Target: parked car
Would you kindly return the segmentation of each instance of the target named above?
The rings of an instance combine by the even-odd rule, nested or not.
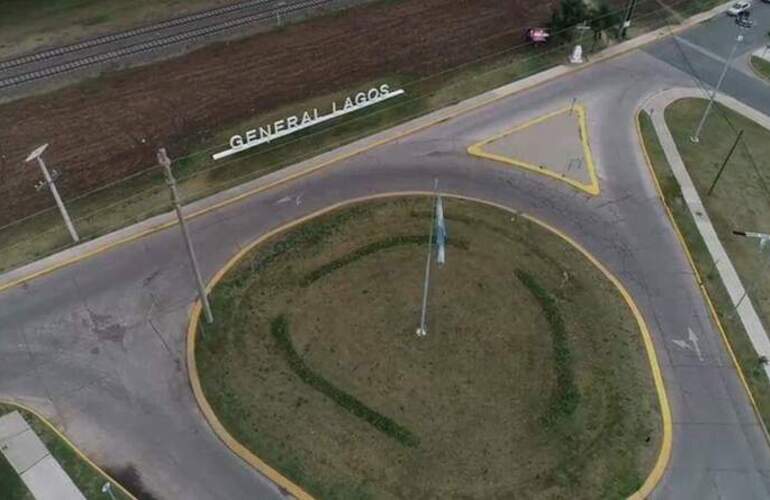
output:
[[[753,26],[754,22],[750,19],[750,15],[749,11],[743,11],[735,17],[735,21],[738,26],[745,28],[750,28]]]
[[[526,41],[530,42],[536,45],[543,44],[547,42],[550,36],[550,34],[547,29],[543,28],[531,28],[526,31],[525,36]]]
[[[731,5],[731,7],[727,10],[727,14],[733,16],[737,16],[743,12],[748,12],[751,7],[751,2],[747,0],[740,0]]]

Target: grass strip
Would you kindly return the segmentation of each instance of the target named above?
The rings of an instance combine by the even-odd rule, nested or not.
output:
[[[765,427],[770,427],[770,385],[749,338],[735,310],[705,243],[682,196],[680,187],[666,159],[650,117],[645,111],[639,114],[640,130],[651,165],[663,196],[663,202],[668,208],[673,219],[675,228],[683,238],[701,279],[701,286],[713,304],[729,345],[735,355]]]
[[[750,61],[751,65],[757,74],[770,82],[770,62],[760,57],[752,56]]]
[[[328,397],[347,411],[364,420],[377,429],[408,447],[416,447],[419,443],[419,439],[410,431],[389,418],[371,409],[354,397],[338,388],[321,376],[312,371],[306,364],[294,348],[289,333],[288,321],[285,315],[280,315],[271,322],[271,332],[283,355],[293,372],[299,376],[302,381]]]
[[[12,500],[32,500],[33,498],[21,479],[2,453],[0,453],[0,493],[2,493],[3,497]]]
[[[402,235],[388,238],[369,244],[333,261],[323,265],[307,274],[302,280],[300,285],[306,287],[323,277],[347,265],[380,251],[400,246],[425,244],[429,235]],[[467,241],[454,239],[452,240],[447,240],[447,245],[465,249],[467,249],[468,245]]]
[[[550,328],[553,346],[554,367],[556,376],[556,387],[549,408],[544,417],[544,423],[550,427],[571,416],[576,410],[580,400],[580,395],[575,380],[571,351],[569,347],[565,325],[556,301],[550,293],[541,286],[534,276],[522,270],[516,270],[515,274],[520,281],[539,302]]]

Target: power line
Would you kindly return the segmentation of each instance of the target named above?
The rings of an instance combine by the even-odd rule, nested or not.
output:
[[[188,176],[183,176],[180,181],[191,179],[202,174],[226,167],[238,161],[243,161],[287,147],[300,141],[307,140],[332,131],[337,128],[350,125],[358,121],[369,119],[373,116],[390,111],[394,108],[434,95],[434,93],[428,93],[403,100],[393,105],[383,107],[365,115],[358,116],[332,126],[320,129],[315,132],[282,143],[274,147],[265,149],[249,154],[240,156],[232,160],[219,163],[209,168],[197,170]],[[530,45],[526,43],[522,43],[509,48],[492,53],[417,79],[407,83],[404,87],[414,87],[427,81],[468,67],[489,59],[499,57]],[[68,203],[79,201],[86,197],[128,181],[151,171],[154,167],[148,167],[121,179],[116,180],[67,200]],[[95,210],[77,218],[79,220],[94,216],[100,211],[111,208],[153,190],[157,190],[158,186],[154,186],[129,196],[105,207]],[[522,65],[534,59],[543,58],[566,47],[569,42],[549,48],[545,53],[536,54],[515,62]],[[56,207],[50,207],[37,213],[0,227],[3,230],[36,216],[52,211]],[[177,158],[176,162],[196,157],[223,146],[218,145]],[[338,144],[348,143],[373,132],[368,131],[352,138],[347,138],[336,143],[332,143],[329,147],[334,147]],[[499,71],[512,70],[508,64],[499,67],[491,68],[479,74],[484,75]],[[235,178],[251,177],[262,170],[249,172]],[[441,91],[463,84],[458,82],[442,87]],[[638,17],[654,16],[658,11],[654,11]],[[616,11],[599,17],[607,17],[621,11]],[[575,26],[556,32],[560,33],[571,29]],[[422,115],[420,111],[413,116]],[[386,123],[385,128],[393,125]],[[682,0],[676,4],[687,2]],[[315,156],[314,152],[307,156]]]

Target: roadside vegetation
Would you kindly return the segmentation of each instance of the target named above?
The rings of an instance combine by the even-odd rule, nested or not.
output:
[[[26,487],[21,478],[15,471],[11,465],[6,459],[3,454],[0,454],[0,491],[7,500],[34,500],[34,498]]]
[[[626,303],[611,283],[580,254],[555,235],[526,220],[497,209],[452,199],[444,201],[450,236],[446,265],[432,268],[426,337],[417,337],[428,233],[432,219],[432,201],[421,197],[365,203],[334,211],[270,239],[247,254],[211,292],[212,307],[219,320],[213,325],[201,324],[196,345],[196,363],[206,398],[229,433],[262,459],[317,498],[536,497],[621,498],[640,488],[658,455],[661,433],[658,403],[639,330]]]
[[[573,29],[568,29],[544,48],[525,45],[519,36],[504,50],[487,55],[472,62],[442,68],[427,74],[391,70],[374,80],[362,79],[356,84],[339,87],[337,92],[321,92],[313,97],[255,112],[245,120],[234,121],[212,132],[200,131],[188,134],[186,118],[176,117],[170,134],[174,137],[191,136],[170,151],[185,203],[189,202],[256,178],[435,110],[549,68],[564,61],[573,41],[584,35],[593,42],[584,44],[586,56],[612,42],[616,32],[612,25],[617,19],[618,5],[599,3],[595,10],[582,10],[577,18],[570,13],[569,1],[554,16],[557,31],[566,22],[594,14],[602,19],[588,19],[593,34],[581,35]],[[71,169],[60,185],[82,240],[86,241],[169,210],[168,195],[160,170],[146,164],[146,169],[120,181],[83,194],[67,189],[67,183],[78,184]],[[406,96],[377,106],[336,122],[314,128],[215,164],[210,158],[211,153],[224,149],[231,134],[314,107],[325,107],[329,102],[384,81],[406,90]],[[0,227],[0,273],[69,247],[72,243],[47,192],[37,197],[50,207],[37,215]],[[661,14],[661,7],[651,0],[640,2],[630,36],[676,21],[670,11],[689,5],[694,0],[679,0]],[[78,102],[88,101],[119,80],[128,77],[128,72],[84,82],[78,87],[83,93]],[[12,175],[0,154],[0,179],[17,182],[34,171],[25,165],[22,176]],[[31,181],[8,192],[9,199],[31,191]],[[87,177],[89,183],[101,175],[95,165]],[[161,98],[155,112],[161,112],[169,104]],[[281,32],[287,33],[307,23],[301,23]],[[14,207],[29,207],[28,203],[10,203]],[[345,20],[345,13],[339,13],[333,19]],[[113,173],[113,163],[102,170]],[[139,141],[132,151],[142,150]],[[614,14],[608,13],[606,5],[612,7]],[[186,152],[174,156],[174,150]],[[121,162],[130,160],[121,156]],[[50,166],[59,167],[54,161]]]
[[[756,73],[763,78],[770,82],[770,62],[760,57],[752,55],[750,62],[751,66]]]
[[[673,104],[666,109],[666,121],[674,137],[683,160],[720,239],[744,284],[757,311],[766,325],[770,312],[770,286],[767,278],[767,255],[760,252],[757,242],[733,235],[732,230],[744,230],[770,232],[767,216],[770,207],[766,183],[770,182],[756,162],[770,155],[770,133],[753,122],[718,104],[712,111],[697,145],[688,140],[705,108],[705,101],[697,99],[684,99]],[[679,230],[689,249],[703,285],[713,303],[722,326],[743,372],[766,427],[770,426],[770,386],[759,359],[743,327],[692,217],[682,197],[680,188],[666,160],[649,116],[643,112],[639,117],[644,142],[663,195]],[[737,130],[744,130],[744,141],[735,151],[712,195],[706,194],[736,137]]]
[[[12,404],[0,403],[0,416],[15,411],[19,411],[47,448],[50,453],[58,462],[87,499],[92,500],[103,500],[106,495],[100,491],[102,487],[109,479],[81,458],[77,453],[66,441],[62,439],[45,423],[39,419],[33,414]],[[11,500],[29,500],[33,498],[19,477],[0,453],[0,498]],[[120,488],[114,482],[112,490],[117,500],[130,500],[134,498],[124,494]]]

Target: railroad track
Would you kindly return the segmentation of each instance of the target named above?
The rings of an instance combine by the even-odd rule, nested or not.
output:
[[[203,39],[212,35],[242,27],[246,25],[290,15],[333,4],[335,0],[251,0],[173,19],[149,26],[103,36],[77,43],[43,51],[0,62],[0,89],[6,89],[84,68],[117,60],[181,43]]]

